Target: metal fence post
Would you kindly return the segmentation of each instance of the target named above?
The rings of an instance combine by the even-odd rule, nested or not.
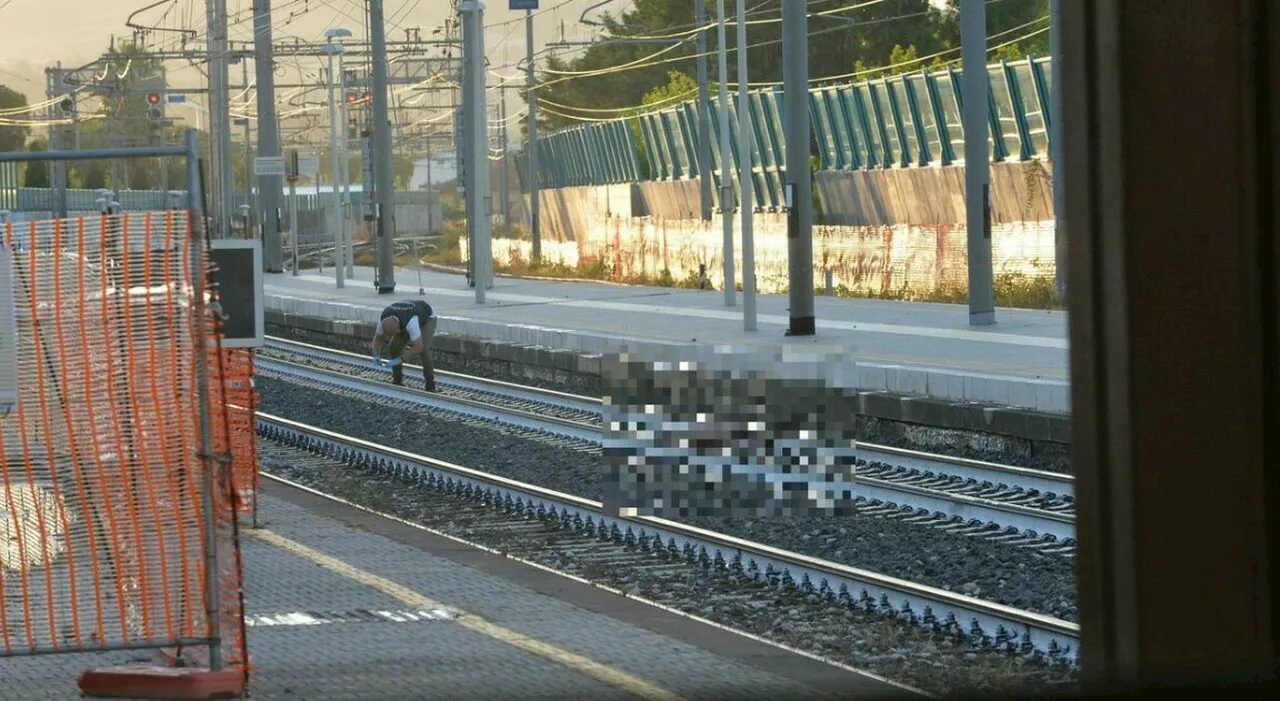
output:
[[[208,331],[206,315],[205,293],[207,282],[206,254],[203,221],[203,194],[200,187],[200,174],[196,133],[190,129],[186,134],[188,166],[189,215],[192,225],[191,240],[192,280],[195,291],[193,309],[195,320],[195,362],[200,430],[201,462],[204,468],[201,506],[204,510],[205,548],[205,585],[208,590],[206,612],[210,651],[210,669],[216,671],[222,668],[220,605],[218,585],[218,561],[214,491],[218,483],[214,476],[218,469],[218,462],[213,454],[211,421],[209,413]]]

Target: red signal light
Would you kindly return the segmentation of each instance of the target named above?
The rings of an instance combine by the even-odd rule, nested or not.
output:
[[[150,105],[157,105],[160,101],[160,95],[157,93],[148,93],[147,100]]]

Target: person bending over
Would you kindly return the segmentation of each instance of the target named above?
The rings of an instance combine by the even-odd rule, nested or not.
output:
[[[376,326],[373,341],[373,360],[376,367],[391,367],[393,376],[393,384],[403,385],[403,361],[421,355],[425,389],[432,392],[436,391],[430,348],[437,326],[438,318],[434,309],[424,300],[405,300],[392,304],[384,309]],[[406,354],[404,348],[410,346]]]

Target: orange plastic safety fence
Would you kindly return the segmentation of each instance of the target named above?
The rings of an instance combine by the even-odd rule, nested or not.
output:
[[[214,451],[228,460],[223,466],[224,483],[216,493],[220,552],[219,601],[223,658],[228,667],[245,665],[248,660],[243,627],[243,609],[241,603],[242,575],[235,521],[239,515],[252,513],[258,484],[257,446],[254,413],[257,401],[253,383],[253,355],[250,349],[215,349],[210,352],[210,402]]]
[[[213,514],[206,510],[208,466],[201,439],[193,302],[205,286],[192,275],[191,220],[188,212],[165,211],[4,225],[4,241],[12,250],[11,272],[16,311],[16,366],[20,385],[16,409],[0,418],[0,655],[206,643],[210,636],[206,571],[209,549],[216,546],[218,591],[239,580],[239,546],[226,523],[235,516],[230,497],[217,488],[212,493]],[[240,602],[220,601],[223,640],[232,642],[244,621],[232,622]],[[209,543],[209,520],[217,524],[214,543]],[[242,638],[231,647],[243,651]]]

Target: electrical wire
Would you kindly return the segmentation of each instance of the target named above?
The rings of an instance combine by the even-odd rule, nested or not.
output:
[[[604,72],[603,75],[675,63],[704,56],[718,55],[718,52],[709,51],[702,54],[693,54],[665,59],[642,65],[633,65]],[[842,74],[809,79],[810,84],[843,79],[885,70],[888,66]],[[908,65],[959,52],[959,46],[927,56],[918,58],[895,66]],[[989,37],[988,40],[1025,28],[1031,25],[1049,19],[1047,15],[1032,21]],[[578,78],[575,76],[551,79],[541,83],[534,90],[542,89],[547,86],[569,81]],[[836,31],[848,31],[847,27],[835,27],[809,32],[809,38]],[[873,21],[879,23],[930,14],[926,12],[895,16]],[[746,45],[748,49],[780,44],[781,38]],[[748,87],[771,87],[782,83],[775,82],[756,82],[748,83]],[[739,47],[725,47],[726,54],[737,53]],[[1036,32],[1021,38],[1025,39],[1040,33]],[[987,0],[991,2],[1000,0]]]
[[[959,46],[933,54],[885,66],[831,76],[826,76],[809,80],[811,84],[850,79],[855,79],[859,76],[890,71],[896,68],[916,65],[960,51]],[[584,112],[588,110],[558,104],[542,98],[538,98],[539,109],[564,119],[586,123],[610,122],[618,119],[583,117],[569,114],[553,109],[543,108],[547,103],[563,109]],[[985,50],[990,53],[1047,32],[1050,28],[1044,27],[1005,42],[990,46]],[[1046,15],[1031,21],[988,37],[988,42],[1001,36],[1024,29],[1035,24],[1046,21],[1050,18]],[[627,108],[616,108],[620,111],[636,113],[662,111],[662,108],[651,105],[641,105]],[[761,83],[748,83],[748,87],[771,88],[783,84],[779,82],[765,82]],[[951,59],[943,64],[952,64],[960,59]]]

